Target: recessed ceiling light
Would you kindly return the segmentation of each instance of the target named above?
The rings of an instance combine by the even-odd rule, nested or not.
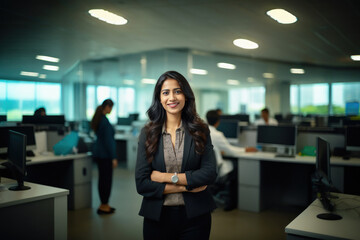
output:
[[[20,75],[24,76],[37,77],[39,76],[39,73],[35,72],[32,72],[22,71],[21,70]]]
[[[135,83],[135,81],[133,80],[125,80],[122,82],[126,85],[134,85]]]
[[[297,20],[296,16],[295,16],[289,12],[283,9],[274,9],[267,11],[267,13],[266,14],[276,21],[282,24],[291,24],[296,22]]]
[[[237,39],[233,41],[233,44],[238,47],[246,49],[255,49],[259,47],[260,46],[256,43],[252,41],[245,39]]]
[[[305,72],[305,70],[304,69],[296,68],[291,68],[290,71],[292,74],[304,74]]]
[[[97,18],[110,24],[117,25],[123,25],[127,23],[128,21],[128,20],[120,16],[105,10],[101,9],[92,9],[88,11],[91,16]]]
[[[354,61],[360,61],[360,55],[351,55],[351,59]]]
[[[240,82],[238,80],[228,79],[227,82],[228,85],[240,85]]]
[[[144,78],[143,80],[142,78],[142,83],[147,84],[156,84],[157,80],[156,79]]]
[[[219,62],[221,63],[217,63],[217,66],[220,68],[229,69],[234,70],[232,69],[236,69],[236,66],[234,64]]]
[[[39,74],[39,78],[44,79],[46,79],[46,74]]]
[[[208,71],[203,69],[196,69],[192,68],[191,70],[190,68],[190,72],[193,74],[202,75],[207,75],[208,73]]]
[[[50,62],[59,62],[60,59],[58,58],[48,56],[38,55],[37,54],[36,59]]]
[[[43,69],[53,71],[58,71],[59,69],[59,67],[58,66],[50,65],[45,65],[44,64]]]
[[[263,77],[266,78],[274,78],[274,74],[272,73],[263,73]]]
[[[247,80],[249,82],[255,82],[255,79],[252,77],[248,77]]]

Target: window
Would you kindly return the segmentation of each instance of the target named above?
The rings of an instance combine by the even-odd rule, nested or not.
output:
[[[47,114],[61,114],[61,85],[58,83],[51,83],[23,81],[14,81],[0,80],[0,97],[1,105],[0,110],[2,113],[6,113],[9,121],[22,121],[22,115],[32,115],[37,107],[45,107]]]
[[[117,105],[118,113],[118,117],[128,117],[130,113],[135,113],[135,89],[133,88],[127,87],[123,87],[118,89],[118,98]]]
[[[314,84],[292,85],[290,88],[290,95],[291,113],[313,114],[320,115],[328,114],[329,102],[329,84],[325,83],[321,83],[319,84]]]
[[[261,110],[261,109],[265,107],[265,88],[263,87],[253,87],[251,88],[250,88],[233,89],[229,91],[229,114],[232,114],[245,113],[249,114],[253,117],[254,114],[259,114]]]
[[[114,101],[114,106],[112,112],[108,116],[110,122],[116,125],[117,121],[117,117],[127,117],[131,113],[135,113],[135,89],[130,87],[121,87],[119,88],[107,86],[100,86],[88,85],[86,89],[86,104],[87,102],[86,111],[86,116],[88,120],[91,120],[94,114],[96,109],[104,100],[109,98]]]
[[[360,100],[360,82],[356,82],[354,83],[336,83],[332,84],[332,107],[331,105],[332,114],[345,114],[346,112],[346,103],[353,102],[359,102]]]
[[[95,94],[95,86],[91,85],[88,85],[86,89],[86,116],[88,120],[91,120],[95,112],[97,105],[95,99],[96,101]]]
[[[103,101],[107,99],[111,99],[114,103],[115,106],[114,107],[112,111],[108,116],[110,122],[114,124],[117,123],[117,115],[116,111],[117,97],[117,91],[115,87],[103,86],[97,86],[96,97],[97,95],[97,106],[102,104]]]
[[[299,89],[298,85],[291,85],[290,88],[290,103],[291,113],[299,113],[300,110],[299,105]]]

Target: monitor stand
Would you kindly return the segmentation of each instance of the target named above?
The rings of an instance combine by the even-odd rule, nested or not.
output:
[[[23,180],[21,176],[20,178],[22,179],[19,179],[19,177],[17,177],[17,183],[18,185],[10,187],[9,190],[14,191],[19,191],[28,190],[32,188],[28,186],[25,186]]]
[[[319,214],[318,213],[317,218],[325,220],[340,220],[343,218],[340,215],[332,213],[321,213],[323,214]]]

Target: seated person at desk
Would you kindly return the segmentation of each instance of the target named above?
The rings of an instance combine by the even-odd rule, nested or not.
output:
[[[252,147],[243,148],[239,147],[233,146],[229,143],[224,134],[216,129],[220,123],[220,117],[219,113],[215,110],[211,110],[207,112],[206,116],[209,126],[211,139],[213,144],[218,167],[218,182],[224,182],[227,193],[228,191],[229,198],[225,200],[225,206],[224,210],[233,210],[236,206],[236,187],[237,189],[236,169],[234,169],[233,162],[230,160],[223,160],[222,155],[229,157],[237,157],[237,153],[250,152],[257,152],[256,148]]]
[[[46,109],[43,107],[36,109],[34,113],[34,116],[46,116]]]
[[[274,126],[278,125],[278,123],[276,119],[270,117],[269,109],[267,108],[265,108],[261,110],[261,118],[257,120],[256,120],[254,124],[257,126],[258,125],[276,125]]]

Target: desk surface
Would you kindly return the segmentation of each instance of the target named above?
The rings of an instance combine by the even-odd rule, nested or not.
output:
[[[339,199],[333,199],[335,206],[335,212],[344,218],[343,219],[334,221],[318,219],[316,216],[321,213],[326,213],[327,211],[323,209],[321,202],[317,199],[297,217],[292,222],[286,226],[285,231],[288,234],[292,234],[307,237],[323,239],[360,239],[360,196],[341,194],[333,194],[339,196]]]
[[[23,184],[31,187],[31,189],[22,191],[12,191],[8,189],[8,188],[17,184],[15,180],[5,178],[1,178],[0,189],[0,208],[5,207],[36,201],[49,198],[61,196],[69,194],[69,190],[58,188],[37,184],[26,182]]]
[[[26,165],[30,165],[46,163],[53,162],[70,160],[74,160],[82,158],[90,157],[92,155],[89,153],[72,154],[64,155],[54,155],[54,153],[50,152],[45,155],[37,155],[33,157],[26,157],[27,160],[31,160],[26,162]],[[7,160],[0,160],[0,164],[1,163]],[[1,165],[0,167],[1,169]]]
[[[256,160],[268,161],[285,162],[290,163],[311,164],[315,164],[316,160],[316,158],[311,156],[298,156],[298,155],[293,158],[281,157],[275,157],[275,153],[266,152],[244,153],[238,152],[240,153],[237,153],[236,157],[243,159]],[[335,157],[335,156],[330,158],[331,163],[332,165],[351,166],[360,166],[360,158],[352,158],[348,160],[343,160],[342,157]]]

